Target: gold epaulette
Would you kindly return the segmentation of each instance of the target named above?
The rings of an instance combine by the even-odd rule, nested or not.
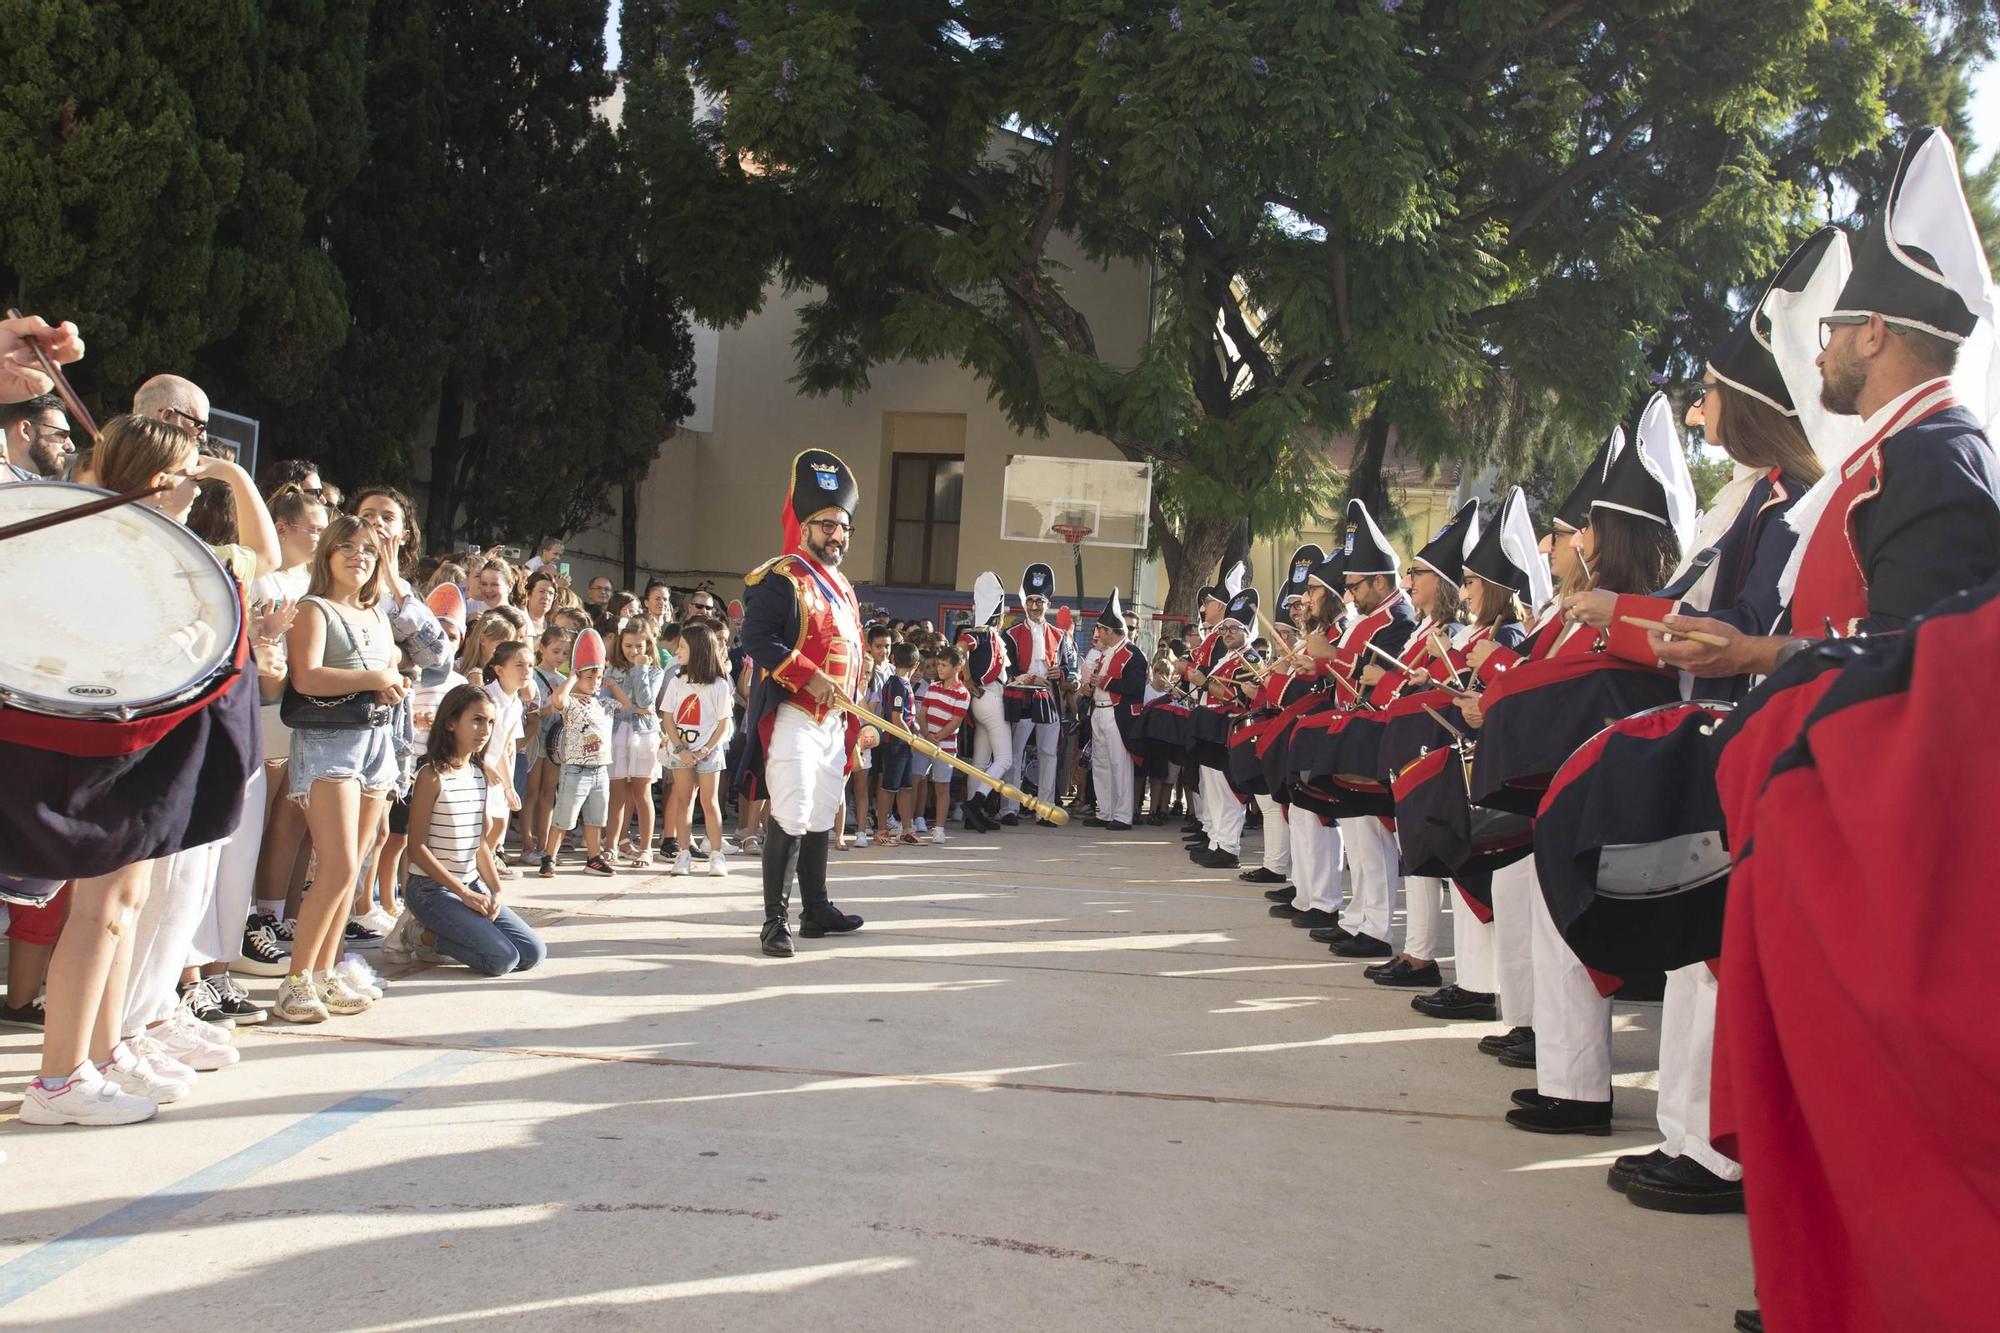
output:
[[[746,588],[756,586],[769,573],[773,571],[775,567],[791,558],[789,554],[781,554],[765,562],[745,575],[744,580]]]

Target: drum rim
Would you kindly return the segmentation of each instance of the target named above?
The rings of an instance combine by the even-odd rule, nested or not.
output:
[[[218,659],[203,671],[168,693],[114,703],[73,701],[24,692],[16,687],[0,683],[0,704],[33,714],[68,721],[123,723],[172,709],[196,697],[232,665],[235,645],[243,633],[245,612],[236,580],[212,549],[184,524],[139,501],[132,508],[141,509],[151,517],[141,521],[162,524],[174,540],[199,551],[236,595],[230,599],[232,631],[219,641]],[[106,488],[67,481],[47,480],[20,484],[23,489],[49,487],[91,496],[109,496],[117,493]]]

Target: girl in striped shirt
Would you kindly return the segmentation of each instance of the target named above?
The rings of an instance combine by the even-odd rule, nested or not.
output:
[[[957,647],[944,647],[935,654],[937,677],[920,698],[918,719],[924,736],[945,753],[955,756],[958,750],[958,737],[970,706],[970,691],[961,681],[965,655]],[[934,794],[933,842],[946,842],[945,825],[949,807],[953,767],[942,759],[919,755],[914,757],[912,774],[919,775],[928,770]]]

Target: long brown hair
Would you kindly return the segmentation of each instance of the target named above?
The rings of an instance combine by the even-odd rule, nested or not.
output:
[[[1476,628],[1496,628],[1503,625],[1527,622],[1529,615],[1520,595],[1511,587],[1468,573],[1467,579],[1468,585],[1476,580],[1479,585],[1479,611],[1471,617],[1471,624]]]
[[[1818,481],[1824,470],[1797,418],[1787,415],[1719,380],[1708,391],[1719,397],[1723,430],[1720,438],[1710,438],[1740,464],[1761,470],[1776,468],[1786,475],[1808,484]]]
[[[398,506],[402,514],[404,532],[398,556],[398,573],[413,569],[422,554],[422,539],[415,507],[410,497],[394,487],[378,485],[364,488],[356,492],[347,502],[349,513],[358,513],[362,503],[373,496],[387,498]]]
[[[680,625],[680,651],[678,655],[682,676],[697,685],[708,684],[722,678],[726,669],[713,627],[707,620],[691,619]]]
[[[332,518],[323,532],[311,563],[308,595],[325,596],[332,590],[331,559],[337,545],[350,540],[358,541],[378,555],[370,573],[363,579],[356,597],[357,604],[365,608],[373,608],[388,588],[388,576],[381,544],[372,525],[350,515],[342,514]]]
[[[93,469],[98,485],[120,493],[148,486],[158,474],[186,466],[198,453],[198,441],[192,433],[166,420],[123,414],[103,423],[93,457]]]
[[[1665,585],[1680,560],[1679,541],[1668,525],[1603,507],[1594,507],[1587,521],[1594,537],[1595,552],[1590,569],[1590,587],[1616,593],[1645,595]]]

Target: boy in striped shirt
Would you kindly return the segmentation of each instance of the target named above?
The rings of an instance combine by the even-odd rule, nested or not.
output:
[[[945,647],[937,651],[935,662],[938,676],[920,697],[918,705],[922,734],[946,754],[957,756],[958,736],[970,707],[970,691],[960,680],[966,655],[956,647]],[[945,825],[954,770],[946,760],[919,755],[917,762],[925,767],[912,770],[918,777],[927,769],[934,793],[933,842],[946,842]]]

